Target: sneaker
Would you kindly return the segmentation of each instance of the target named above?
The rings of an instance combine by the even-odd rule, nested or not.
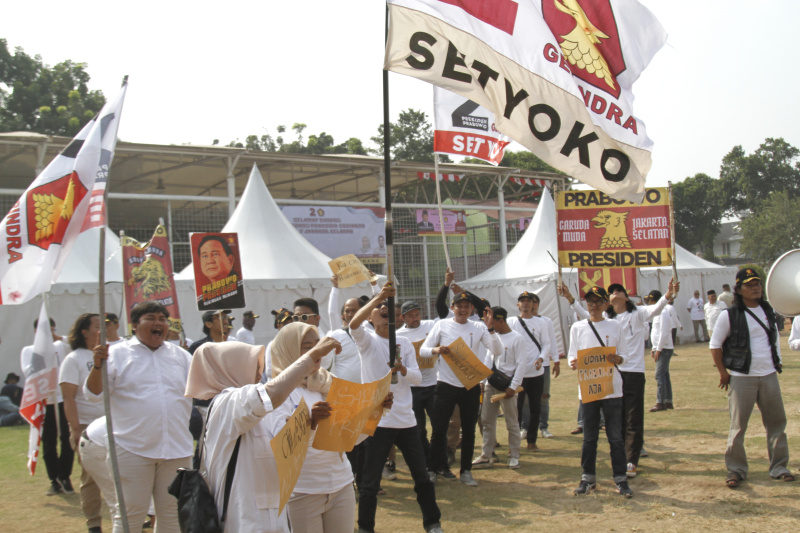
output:
[[[396,473],[396,463],[393,461],[387,461],[385,464],[385,468],[389,471],[394,473],[395,471]]]
[[[547,429],[542,429],[541,432],[541,436],[544,438],[552,438],[555,436]]]
[[[570,432],[573,435],[582,434],[584,430],[583,431],[583,427],[579,426],[578,426]]]
[[[649,457],[649,453],[643,448],[642,448],[640,453],[640,457]]]
[[[483,468],[492,466],[494,460],[485,456],[481,453],[472,463],[473,468]]]
[[[626,476],[629,478],[633,478],[636,477],[637,473],[637,466],[632,463],[628,463],[627,466]]]
[[[74,491],[73,487],[69,478],[64,478],[66,479],[57,479],[58,483],[66,494],[74,494],[75,491]]]
[[[53,480],[49,489],[46,494],[49,496],[55,495],[59,494],[63,492],[63,490],[60,484],[55,480]]]
[[[516,469],[520,468],[519,458],[510,458],[508,464],[508,468],[511,469]]]
[[[521,429],[520,434],[521,440],[525,440],[527,438],[528,430],[526,429]]]
[[[583,480],[581,480],[579,486],[573,491],[575,495],[584,495],[596,489],[596,483],[591,482]]]
[[[437,525],[432,526],[426,530],[426,533],[444,533],[441,527],[442,526],[437,524]]]
[[[460,481],[468,486],[478,486],[478,483],[474,479],[471,474],[471,472],[467,470],[460,474]]]
[[[448,480],[454,480],[457,478],[456,477],[449,468],[446,468],[441,471],[437,474]]]
[[[616,484],[618,493],[622,496],[626,498],[633,498],[633,491],[631,490],[627,481],[625,481]]]
[[[392,472],[385,466],[382,473],[382,478],[386,480],[395,480],[397,477],[396,473]]]
[[[428,471],[428,475],[431,482],[435,484],[437,480],[437,476],[436,472],[430,471]]]

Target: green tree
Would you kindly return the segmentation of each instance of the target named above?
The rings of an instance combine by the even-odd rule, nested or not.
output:
[[[752,212],[774,191],[786,191],[791,199],[800,197],[800,162],[796,162],[800,154],[800,150],[789,144],[782,138],[767,138],[754,153],[747,155],[741,146],[735,146],[723,159],[720,170],[721,192],[725,203],[725,213],[730,214],[739,214]]]
[[[784,253],[793,249],[800,248],[800,198],[792,198],[787,191],[775,191],[764,201],[760,204],[758,210],[749,216],[742,218],[740,225],[743,238],[741,251],[744,256],[752,259],[761,265],[768,266]]]
[[[390,133],[390,152],[393,160],[399,161],[434,162],[433,145],[433,129],[425,112],[412,109],[400,112],[397,122],[391,122]],[[384,148],[384,124],[378,126],[378,135],[370,138],[372,142],[376,144],[378,148],[370,151],[375,155],[382,156]],[[440,162],[451,162],[450,158],[445,155],[440,155]]]
[[[713,243],[715,236],[719,233],[724,206],[721,198],[720,189],[721,183],[705,174],[699,173],[673,186],[673,199],[676,239],[677,243],[691,251],[702,251],[707,259],[713,259]]]
[[[246,136],[244,143],[238,140],[229,142],[228,146],[233,147],[245,148],[250,151],[259,152],[277,152],[319,155],[326,154],[351,154],[366,155],[367,151],[364,147],[362,141],[356,138],[351,138],[343,143],[335,144],[334,138],[325,132],[309,135],[307,141],[303,138],[303,133],[307,126],[301,123],[295,123],[291,129],[295,132],[297,140],[286,143],[282,134],[286,133],[286,126],[280,125],[275,128],[278,135],[274,138],[269,134]]]
[[[40,56],[31,57],[18,47],[13,54],[9,51],[6,39],[0,39],[0,131],[30,131],[47,134],[73,136],[104,106],[105,98],[101,91],[90,91],[87,86],[90,79],[86,64],[67,60],[50,67],[43,63]]]

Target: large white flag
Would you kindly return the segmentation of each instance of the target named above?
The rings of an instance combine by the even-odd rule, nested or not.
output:
[[[56,389],[58,380],[58,367],[49,318],[44,300],[43,300],[37,325],[32,351],[26,347],[23,351],[21,364],[26,380],[20,407],[20,414],[30,425],[28,460],[28,466],[31,476],[35,473],[39,447],[42,437],[42,429],[45,413],[45,408],[48,403],[57,405]]]
[[[390,0],[390,29],[384,66],[390,70],[415,77],[457,93],[495,113],[498,129],[533,152],[550,165],[617,198],[640,202],[645,192],[645,177],[650,169],[652,143],[646,133],[644,123],[633,114],[631,86],[666,40],[666,33],[652,13],[635,0]]]
[[[511,143],[509,138],[497,130],[493,113],[467,98],[438,87],[434,85],[434,152],[451,154],[477,158],[498,166],[504,157],[504,147]]]
[[[32,183],[0,223],[0,237],[6,241],[0,248],[0,304],[21,304],[48,290],[57,277],[77,236],[82,230],[90,202],[96,202],[95,185],[99,183],[104,188],[115,146],[119,121],[127,85],[125,83],[115,99],[104,106],[100,112],[42,172]]]

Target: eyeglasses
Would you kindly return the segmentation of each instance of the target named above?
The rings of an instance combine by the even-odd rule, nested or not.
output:
[[[310,317],[319,316],[318,314],[312,314],[314,313],[310,314],[294,315],[293,314],[292,319],[294,322],[298,322],[302,320],[303,322],[307,322],[310,318]]]
[[[587,306],[600,306],[606,303],[605,300],[586,300]]]

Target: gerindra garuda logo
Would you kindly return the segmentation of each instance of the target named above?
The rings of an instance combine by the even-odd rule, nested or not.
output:
[[[542,11],[545,21],[558,40],[562,53],[566,59],[571,73],[585,82],[618,98],[620,94],[620,87],[616,77],[626,69],[622,53],[616,20],[609,0],[542,0]]]

